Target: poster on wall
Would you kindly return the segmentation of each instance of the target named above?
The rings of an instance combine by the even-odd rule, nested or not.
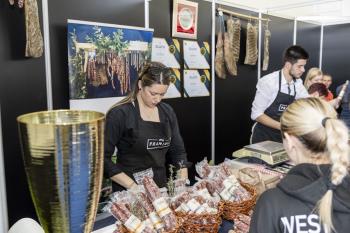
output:
[[[184,59],[184,65],[185,69],[210,69],[210,46],[208,42],[201,42],[185,40],[183,41]]]
[[[69,82],[70,94],[70,109],[84,109],[105,112],[114,104],[126,96],[133,87],[134,82],[137,80],[138,74],[144,63],[151,60],[151,46],[153,34],[153,29],[148,29],[118,25],[74,20],[68,20],[68,28],[67,32],[68,48]]]
[[[171,68],[180,69],[180,45],[178,40],[177,39],[173,39],[157,38],[154,37],[152,43],[152,61],[160,62],[164,64],[166,66]]]
[[[177,37],[193,39],[197,39],[197,35],[198,13],[198,3],[184,0],[173,0],[173,6],[172,29],[172,35],[173,37]]]
[[[184,93],[185,97],[194,97],[209,96],[210,94],[210,71],[208,70],[184,70],[184,75],[183,79],[184,85]]]
[[[168,98],[177,98],[181,97],[181,74],[179,69],[172,69],[172,73],[170,77],[170,81],[171,81],[168,89],[164,97],[165,99]]]

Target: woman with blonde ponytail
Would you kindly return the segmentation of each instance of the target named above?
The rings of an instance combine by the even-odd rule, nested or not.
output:
[[[166,172],[166,162],[169,162],[180,169],[179,173],[183,178],[187,179],[187,156],[182,138],[180,134],[176,116],[173,110],[168,104],[161,102],[170,84],[171,70],[160,63],[152,62],[144,66],[140,73],[133,90],[125,99],[113,106],[106,114],[105,143],[105,157],[104,166],[105,176],[112,180],[113,191],[117,191],[134,188],[136,185],[134,174],[146,170],[151,169],[153,173],[153,178],[159,187],[165,187],[167,181]],[[116,149],[117,151],[117,163],[114,163],[111,158]]]
[[[320,98],[305,98],[296,101],[290,105],[282,115],[280,121],[284,147],[291,160],[296,164],[274,189],[269,190],[262,194],[256,205],[251,222],[250,233],[272,233],[276,232],[291,233],[308,232],[329,233],[333,232],[342,233],[350,232],[350,181],[349,172],[350,162],[348,129],[342,121],[337,118],[337,114],[332,106]]]

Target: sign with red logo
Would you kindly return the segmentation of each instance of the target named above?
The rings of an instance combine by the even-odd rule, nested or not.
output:
[[[177,37],[193,39],[197,39],[197,35],[198,7],[198,3],[193,2],[184,0],[174,0],[173,3],[173,16],[172,31],[172,35],[173,37]]]

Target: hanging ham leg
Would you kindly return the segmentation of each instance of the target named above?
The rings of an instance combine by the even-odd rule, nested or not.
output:
[[[254,26],[250,23],[248,23],[247,26],[247,31],[246,50],[246,54],[244,64],[251,65],[255,65],[257,61],[258,55],[257,43],[258,35],[258,30],[256,25]]]
[[[269,45],[271,37],[271,32],[267,29],[265,30],[264,45],[264,52],[263,65],[262,70],[265,71],[268,69],[269,61]]]
[[[218,34],[217,42],[216,46],[215,65],[215,69],[217,77],[224,79],[226,78],[225,68],[224,59],[224,48],[222,34],[221,30]]]

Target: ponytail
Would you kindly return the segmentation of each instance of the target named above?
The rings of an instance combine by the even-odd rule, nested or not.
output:
[[[331,232],[334,228],[332,220],[332,210],[333,190],[341,183],[348,173],[348,170],[350,162],[349,154],[348,137],[348,130],[344,123],[337,119],[327,118],[329,119],[324,118],[324,125],[326,134],[327,146],[329,153],[329,157],[331,161],[331,174],[329,178],[330,180],[327,186],[328,190],[320,200],[317,205],[318,213],[319,211],[320,220],[323,224],[326,232]]]
[[[333,107],[328,103],[318,98],[309,97],[311,98],[299,99],[290,104],[282,115],[280,120],[282,133],[287,133],[296,137],[309,152],[304,155],[307,161],[323,161],[326,159],[331,164],[330,173],[330,177],[324,177],[328,180],[327,185],[327,191],[318,202],[316,208],[320,217],[320,221],[323,225],[326,232],[330,232],[335,229],[332,220],[332,204],[334,191],[347,175],[350,164],[350,160],[348,140],[348,129],[342,121],[337,119],[337,114]]]

